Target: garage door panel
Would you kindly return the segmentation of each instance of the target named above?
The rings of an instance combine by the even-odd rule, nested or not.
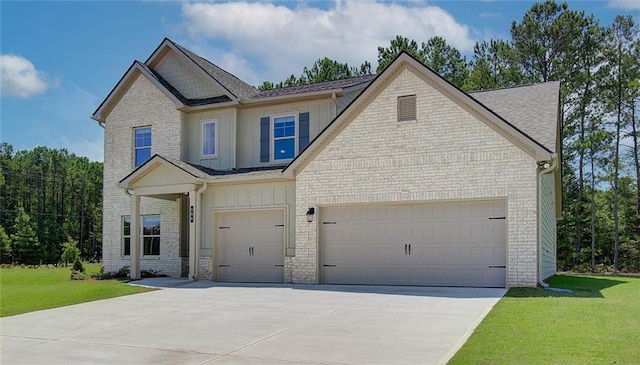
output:
[[[321,261],[329,267],[323,267],[323,282],[328,283],[378,284],[399,285],[444,285],[505,287],[505,219],[497,219],[505,211],[504,202],[454,202],[422,205],[354,207],[334,207],[322,209],[323,221],[331,220],[337,224],[322,226]],[[405,245],[412,247],[410,252],[405,251]]]
[[[251,212],[240,212],[220,213],[216,215],[218,248],[218,277],[219,281],[244,282],[282,282],[284,278],[284,215],[282,211],[255,211]]]

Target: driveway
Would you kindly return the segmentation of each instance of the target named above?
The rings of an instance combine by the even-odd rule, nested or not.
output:
[[[0,363],[6,364],[326,364],[444,364],[466,340],[472,331],[504,293],[503,289],[364,286],[223,284],[204,281],[192,282],[149,280],[140,283],[170,287],[162,290],[2,318],[0,322]]]

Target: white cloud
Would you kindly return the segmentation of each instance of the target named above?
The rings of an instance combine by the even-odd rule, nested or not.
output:
[[[630,10],[640,10],[640,1],[636,0],[610,0],[607,4],[608,7],[613,8],[623,9]]]
[[[463,52],[471,51],[475,41],[468,26],[457,22],[451,15],[441,8],[420,3],[401,3],[350,1],[336,1],[327,9],[309,7],[304,3],[299,3],[293,8],[261,2],[197,3],[185,3],[182,9],[186,28],[192,37],[190,47],[205,49],[208,44],[228,44],[228,49],[219,53],[203,55],[246,81],[257,84],[264,80],[280,81],[292,73],[298,75],[304,66],[309,66],[318,59],[325,56],[357,67],[365,60],[372,62],[375,68],[377,59],[377,46],[388,46],[390,40],[398,34],[422,42],[436,35],[444,37],[448,42]]]
[[[0,69],[1,73],[0,84],[0,96],[15,96],[25,98],[38,94],[43,93],[48,87],[46,79],[46,75],[42,72],[37,70],[29,60],[21,56],[10,54],[0,55]]]

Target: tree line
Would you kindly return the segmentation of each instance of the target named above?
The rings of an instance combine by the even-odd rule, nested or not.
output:
[[[511,38],[476,42],[470,60],[442,37],[433,37],[421,42],[398,35],[386,47],[378,46],[378,74],[402,51],[407,52],[465,91],[494,89],[548,81],[561,81],[561,112],[563,217],[558,223],[558,269],[640,271],[640,166],[638,142],[640,95],[640,31],[631,16],[617,16],[611,24],[600,24],[594,15],[570,9],[567,3],[546,2],[534,3],[519,21],[513,21],[510,28]],[[0,151],[0,262],[37,263],[58,263],[65,242],[76,244],[85,260],[100,254],[102,224],[102,164],[59,150],[37,147],[30,151],[13,151],[12,145],[1,143]],[[300,73],[277,83],[265,81],[259,89],[300,85],[372,74],[371,64],[366,61],[356,67],[324,57]]]
[[[558,223],[558,269],[640,271],[640,170],[638,137],[640,105],[640,29],[631,16],[618,15],[611,24],[602,24],[591,14],[570,9],[567,3],[546,1],[533,4],[520,21],[512,21],[509,39],[493,39],[476,43],[470,59],[438,36],[420,42],[398,35],[386,47],[378,46],[378,73],[391,63],[400,52],[405,51],[463,90],[477,91],[551,81],[561,81],[561,112],[563,217]],[[321,58],[297,77],[293,74],[279,83],[263,82],[261,89],[305,84],[371,74],[371,64],[365,61],[359,68],[327,58]]]
[[[60,262],[65,243],[75,245],[84,259],[92,259],[100,256],[102,239],[102,163],[89,161],[86,157],[80,157],[70,153],[65,149],[52,149],[45,147],[37,147],[32,150],[14,151],[13,146],[3,141],[0,145],[0,262],[31,265],[48,264],[56,264]]]

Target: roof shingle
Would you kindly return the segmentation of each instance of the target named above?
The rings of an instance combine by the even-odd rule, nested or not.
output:
[[[559,91],[560,83],[554,81],[539,84],[469,93],[469,95],[529,136],[551,151],[557,152],[556,146],[559,100]]]

